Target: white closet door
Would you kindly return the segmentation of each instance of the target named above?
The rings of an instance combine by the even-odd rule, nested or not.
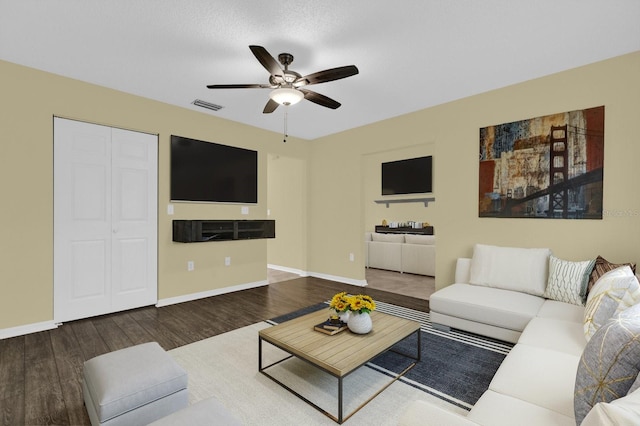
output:
[[[117,311],[153,304],[157,302],[157,136],[118,129],[112,129],[112,184],[113,188],[112,207],[112,310]]]
[[[83,318],[155,303],[157,299],[157,137],[103,126],[56,118],[54,124],[54,321],[60,322]]]

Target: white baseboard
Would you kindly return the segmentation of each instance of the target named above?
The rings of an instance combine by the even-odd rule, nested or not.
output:
[[[368,285],[366,279],[360,280],[349,278],[331,275],[313,272],[308,272],[309,276],[314,277],[320,278],[333,281],[340,282],[357,286],[364,287]]]
[[[267,264],[267,267],[270,269],[296,274],[302,276],[300,277],[305,277],[309,276],[307,271],[305,271],[298,269],[282,266],[270,264]]]
[[[24,335],[39,332],[53,329],[57,328],[59,324],[53,321],[45,321],[47,322],[42,322],[20,326],[9,328],[4,329],[0,329],[0,340]]]
[[[161,307],[196,300],[242,290],[264,286],[269,284],[267,280],[260,281],[216,289],[203,292],[195,293],[164,299],[159,299],[155,306]]]
[[[305,271],[301,270],[272,264],[267,265],[268,268],[300,275],[301,277],[305,277],[310,276],[343,283],[364,287],[367,286],[367,280],[357,280],[349,278],[331,275],[320,273]]]

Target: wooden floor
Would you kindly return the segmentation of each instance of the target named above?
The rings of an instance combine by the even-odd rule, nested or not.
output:
[[[366,268],[365,273],[367,284],[366,290],[375,289],[381,290],[427,300],[435,291],[435,277],[377,269],[373,268]]]
[[[338,291],[361,292],[362,288],[315,278],[308,277],[274,283],[266,286],[160,308],[149,307],[66,323],[56,329],[8,339],[0,340],[0,425],[90,425],[82,399],[82,366],[84,361],[104,353],[150,341],[157,341],[164,349],[168,350],[293,311],[328,299]],[[374,289],[366,289],[374,299],[424,311],[428,311],[428,301]]]
[[[365,268],[365,278],[367,282],[366,292],[372,289],[380,290],[412,297],[420,299],[429,300],[430,296],[435,292],[435,277],[377,269],[373,268]],[[269,282],[278,282],[293,279],[299,277],[299,275],[292,273],[269,268],[268,273]]]

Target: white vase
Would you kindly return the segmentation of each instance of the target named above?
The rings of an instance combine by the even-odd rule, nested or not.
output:
[[[352,312],[349,318],[347,323],[348,327],[353,333],[360,334],[365,334],[369,333],[372,329],[372,321],[369,313],[364,313]]]
[[[344,323],[347,323],[350,315],[350,311],[339,312],[338,315],[339,319]]]

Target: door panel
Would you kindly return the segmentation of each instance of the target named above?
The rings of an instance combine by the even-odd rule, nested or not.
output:
[[[54,321],[59,322],[105,313],[110,309],[110,287],[105,284],[111,277],[109,267],[111,247],[111,209],[109,200],[111,191],[111,132],[108,127],[91,125],[73,121],[56,119],[54,127]]]
[[[104,240],[88,241],[71,242],[71,268],[72,272],[71,281],[71,298],[74,300],[79,300],[85,303],[90,299],[101,298],[106,296],[106,279],[109,277],[106,269],[106,245]]]
[[[112,142],[113,184],[115,188],[113,198],[113,262],[112,267],[114,276],[112,291],[112,301],[114,310],[120,310],[157,303],[157,137],[152,135],[113,129]]]

